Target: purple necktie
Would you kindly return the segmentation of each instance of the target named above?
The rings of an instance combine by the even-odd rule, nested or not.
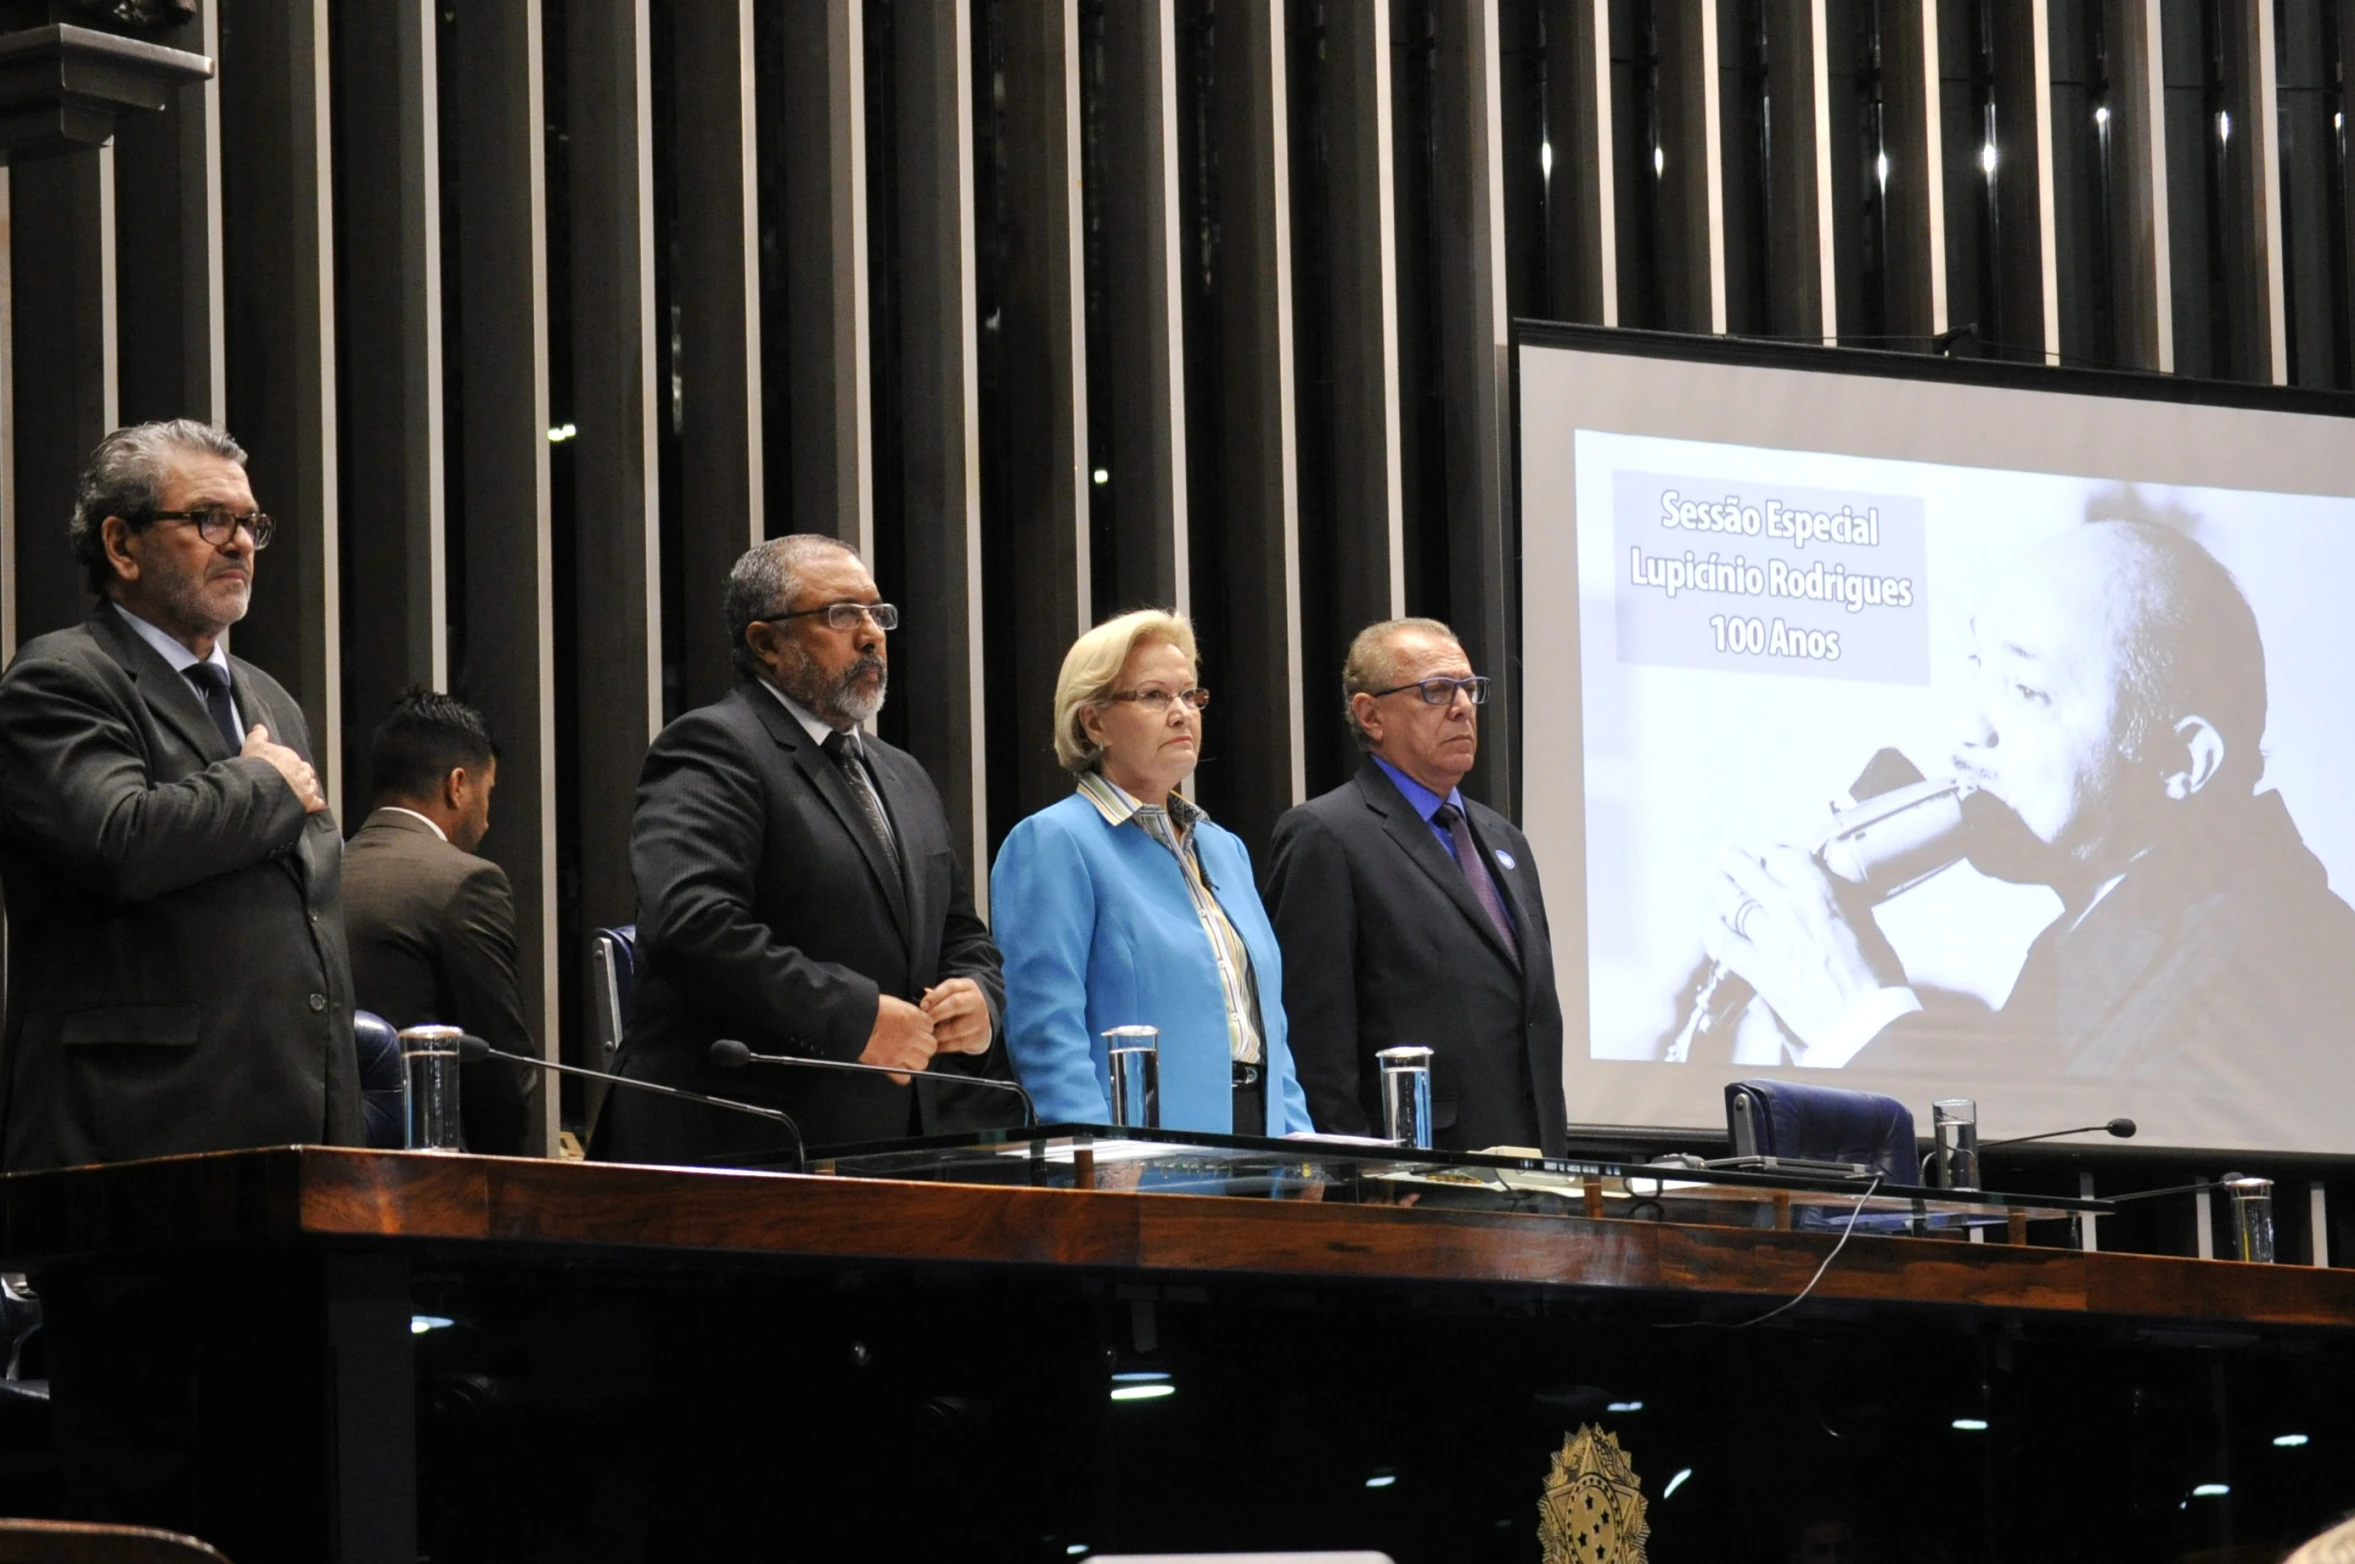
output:
[[[1513,927],[1479,846],[1473,837],[1465,814],[1451,803],[1443,803],[1433,815],[1448,831],[1454,846],[1456,859],[1472,892],[1513,959],[1518,963],[1519,951]]]

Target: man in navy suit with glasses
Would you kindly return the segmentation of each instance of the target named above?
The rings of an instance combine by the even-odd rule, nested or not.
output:
[[[1536,1147],[1560,1155],[1567,1136],[1561,1065],[1563,1024],[1542,895],[1528,842],[1512,823],[1459,789],[1477,756],[1479,708],[1488,694],[1451,629],[1432,619],[1399,619],[1370,626],[1353,641],[1342,678],[1348,720],[1367,758],[1350,782],[1283,815],[1274,832],[1266,901],[1282,947],[1293,1052],[1316,1126],[1329,1133],[1380,1134],[1378,1051],[1395,1046],[1431,1047],[1434,1143],[1441,1148]]]

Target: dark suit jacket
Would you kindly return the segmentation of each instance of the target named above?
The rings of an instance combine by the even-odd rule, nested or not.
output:
[[[1377,763],[1368,757],[1352,781],[1286,813],[1275,826],[1265,899],[1284,951],[1285,999],[1295,1060],[1317,1127],[1332,1133],[1379,1134],[1383,1125],[1376,1051],[1401,1044],[1432,1047],[1434,1143],[1452,1149],[1533,1144],[1560,1155],[1567,1139],[1561,1065],[1563,1021],[1555,986],[1550,939],[1533,856],[1522,833],[1496,812],[1467,799],[1467,814],[1515,922],[1522,960],[1516,965],[1475,900],[1459,866]]]
[[[511,884],[501,867],[452,845],[416,816],[379,808],[372,813],[346,847],[344,885],[346,925],[358,1004],[401,1028],[434,1023],[460,1026],[501,1051],[540,1056],[521,1008]],[[537,1154],[540,1071],[484,1059],[461,1066],[460,1102],[465,1143],[470,1152],[503,1155]]]
[[[2056,1069],[2068,1077],[2176,1089],[2213,1103],[2291,1091],[2326,1100],[2355,1090],[2355,1054],[2343,1042],[2355,1010],[2355,910],[2330,889],[2326,869],[2304,843],[2278,792],[2265,792],[2150,850],[2073,927],[2060,918],[2038,936],[2000,1013],[1994,1018],[1927,1011],[1887,1027],[1857,1060],[1872,1067],[1944,1074],[2011,1072],[2049,1079]]]
[[[104,603],[83,625],[31,640],[0,677],[0,870],[9,918],[6,1040],[0,1047],[0,1160],[12,1170],[281,1143],[359,1144],[362,1138],[349,971],[340,908],[341,838],[331,811],[308,814],[268,762],[235,756],[194,689]],[[232,658],[232,689],[245,724],[265,723],[277,741],[309,757],[306,722],[291,695],[257,667]]]
[[[755,1049],[855,1062],[868,1041],[881,992],[913,1002],[945,977],[972,977],[986,994],[994,1023],[1004,1012],[999,955],[975,909],[936,788],[914,758],[881,741],[865,741],[879,793],[895,827],[906,874],[894,876],[833,764],[768,688],[749,680],[722,701],[683,716],[658,735],[642,769],[631,854],[638,892],[638,981],[617,1069],[625,1076],[784,1108],[813,1147],[1015,1121],[1010,1094],[893,1084],[888,1079],[782,1067],[715,1070],[706,1057],[714,1038],[737,1038]],[[722,1161],[776,1152],[785,1142],[777,1125],[621,1088],[607,1098],[596,1155],[641,1162]],[[1001,1035],[986,1056],[937,1055],[933,1071],[1010,1079]]]

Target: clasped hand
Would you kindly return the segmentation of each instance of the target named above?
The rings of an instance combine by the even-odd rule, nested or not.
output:
[[[1735,846],[1720,854],[1709,890],[1714,914],[1704,922],[1703,941],[1710,956],[1749,983],[1802,1045],[1821,1041],[1864,999],[1880,989],[1906,983],[1903,966],[1857,889],[1834,878],[1811,852],[1780,844],[1761,856]]]
[[[986,1054],[991,1044],[991,1025],[986,998],[974,980],[957,976],[928,989],[915,1005],[889,994],[879,996],[877,1018],[859,1062],[898,1070],[900,1084],[906,1084],[908,1074],[927,1069],[936,1052]]]

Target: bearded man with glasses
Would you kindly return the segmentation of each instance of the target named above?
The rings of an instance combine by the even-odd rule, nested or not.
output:
[[[224,431],[190,419],[117,429],[93,451],[78,481],[69,545],[98,604],[82,624],[29,640],[0,678],[0,878],[6,886],[10,981],[0,1083],[0,1159],[9,1171],[283,1143],[360,1143],[362,1130],[341,897],[341,838],[315,770],[301,707],[268,673],[227,653],[228,630],[246,615],[258,557],[274,533],[247,480],[244,452]]]
[[[1489,690],[1448,626],[1430,619],[1400,619],[1372,625],[1355,637],[1343,673],[1345,719],[1367,758],[1349,782],[1286,813],[1276,824],[1265,899],[1281,945],[1292,1048],[1316,1128],[1329,1133],[1381,1133],[1378,1051],[1395,1046],[1430,1047],[1434,1146],[1462,1151],[1503,1145],[1565,1151],[1566,1114],[1561,1075],[1562,1021],[1546,915],[1533,854],[1517,826],[1459,790],[1478,753],[1478,712]]]
[[[998,1033],[1004,1003],[999,954],[976,910],[937,789],[916,758],[859,730],[884,705],[890,634],[900,622],[855,550],[825,535],[788,535],[749,550],[730,572],[724,608],[741,683],[727,697],[673,721],[653,742],[642,771],[630,850],[639,899],[637,983],[616,1070],[630,1078],[785,1110],[812,1147],[1009,1123],[1011,1095],[912,1078],[1012,1075]],[[601,1158],[652,1163],[766,1161],[783,1151],[775,1124],[644,1091],[609,1096],[593,1150]],[[892,1076],[802,1067],[723,1072],[708,1056],[717,1039],[739,1040],[758,1053],[885,1067]]]

